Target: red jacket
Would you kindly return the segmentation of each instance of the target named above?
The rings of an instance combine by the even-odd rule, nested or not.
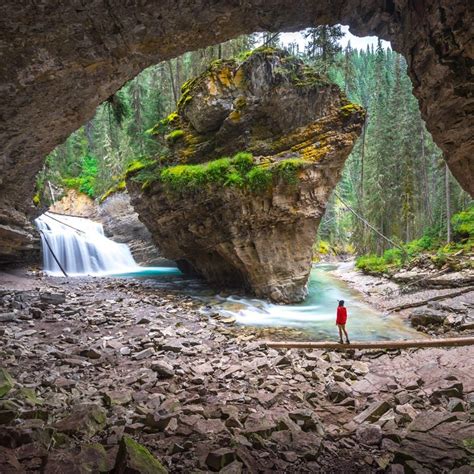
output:
[[[347,318],[347,311],[346,307],[340,306],[338,307],[337,308],[337,313],[336,324],[346,324]]]

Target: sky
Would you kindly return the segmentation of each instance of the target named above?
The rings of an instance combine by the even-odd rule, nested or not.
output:
[[[361,49],[365,50],[367,46],[373,45],[375,49],[377,42],[377,36],[358,37],[349,32],[349,27],[345,25],[342,25],[342,30],[346,35],[340,40],[340,44],[344,49],[349,41],[350,41],[352,49]],[[296,32],[294,33],[282,33],[280,37],[281,41],[284,45],[294,42],[298,43],[300,51],[304,51],[305,40],[301,32]],[[382,40],[382,46],[386,49],[391,47],[390,42]]]

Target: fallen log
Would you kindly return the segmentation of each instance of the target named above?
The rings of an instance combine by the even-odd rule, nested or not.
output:
[[[406,303],[391,307],[387,309],[388,314],[389,313],[415,307],[423,306],[432,301],[437,301],[445,299],[462,295],[462,294],[474,291],[474,286],[469,286],[471,287],[464,288],[460,290],[446,294],[434,296],[423,300],[419,300],[414,302]]]
[[[474,337],[460,337],[458,338],[424,339],[414,340],[377,341],[359,342],[352,342],[349,344],[341,344],[336,342],[324,341],[319,342],[309,341],[292,341],[288,342],[276,341],[265,341],[265,345],[269,348],[282,349],[329,349],[333,350],[344,349],[398,349],[417,348],[440,347],[446,347],[467,346],[474,345]]]

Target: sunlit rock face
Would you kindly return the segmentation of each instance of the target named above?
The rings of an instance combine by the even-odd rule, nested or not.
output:
[[[312,69],[284,52],[261,48],[242,61],[216,61],[205,73],[184,85],[178,112],[154,128],[169,143],[169,153],[129,176],[127,184],[133,206],[165,256],[178,261],[183,270],[196,272],[215,284],[243,288],[259,296],[282,302],[294,302],[304,299],[311,265],[312,249],[318,226],[330,194],[339,179],[344,164],[363,125],[365,113],[361,107],[351,104],[337,86],[324,81]]]
[[[145,67],[188,51],[226,40],[241,34],[256,31],[296,31],[313,25],[340,23],[350,25],[352,32],[360,36],[377,35],[390,41],[394,49],[404,54],[422,114],[435,141],[444,151],[451,171],[465,189],[474,195],[472,65],[473,57],[472,38],[473,10],[471,0],[392,0],[349,0],[342,2],[327,0],[259,0],[206,2],[186,0],[175,2],[63,2],[60,7],[51,0],[39,2],[17,2],[7,0],[0,3],[0,144],[0,262],[21,260],[31,255],[36,245],[27,216],[40,212],[32,206],[34,178],[42,165],[45,155],[93,115],[96,107]]]

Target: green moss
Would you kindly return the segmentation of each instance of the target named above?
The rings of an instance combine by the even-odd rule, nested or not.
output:
[[[199,188],[206,184],[205,165],[179,165],[163,169],[159,174],[159,178],[162,183],[171,190],[175,191],[194,190]]]
[[[237,172],[243,175],[247,173],[251,170],[254,165],[253,157],[251,153],[244,152],[240,152],[233,156],[232,165],[236,168]]]
[[[174,130],[165,136],[165,140],[169,143],[174,143],[184,137],[185,133],[183,130],[179,129],[175,130]]]
[[[343,117],[348,117],[354,114],[355,113],[363,111],[361,107],[356,104],[352,103],[348,103],[340,108],[339,110]]]
[[[245,181],[242,175],[237,171],[232,171],[228,173],[227,173],[225,182],[224,183],[225,186],[240,188],[244,187],[245,183]]]
[[[102,202],[114,193],[124,191],[126,188],[126,182],[125,180],[121,180],[121,181],[117,183],[111,187],[100,197],[100,201]]]
[[[307,161],[299,159],[288,159],[280,161],[276,164],[275,169],[275,174],[280,178],[289,184],[296,184],[298,181],[298,177],[300,172],[303,168],[309,164]]]
[[[177,125],[179,121],[179,116],[177,112],[171,112],[168,116],[161,120],[153,127],[145,131],[145,135],[157,135],[165,133],[165,131],[169,129],[169,127]]]
[[[20,396],[29,404],[32,406],[39,405],[43,404],[42,403],[42,402],[37,396],[34,390],[30,388],[24,387],[22,387],[19,392]]]
[[[117,462],[116,466],[123,470],[124,466],[131,472],[139,472],[143,474],[167,474],[167,471],[161,463],[151,454],[149,450],[128,436],[124,436],[120,444],[120,448],[117,457]]]
[[[247,173],[246,178],[247,184],[250,190],[256,192],[262,192],[268,190],[272,183],[273,177],[272,171],[267,167],[259,166],[252,169]]]
[[[0,398],[5,396],[13,387],[14,386],[14,382],[12,378],[8,372],[4,369],[0,367]]]
[[[126,178],[136,173],[150,165],[150,161],[142,160],[135,160],[131,162],[130,162],[126,169],[125,176]]]
[[[146,189],[154,182],[161,182],[168,191],[183,193],[191,191],[197,191],[209,185],[221,185],[242,188],[246,188],[252,192],[264,192],[273,184],[274,178],[282,180],[289,184],[296,184],[301,170],[311,163],[300,159],[288,159],[273,163],[269,162],[256,164],[251,154],[246,152],[239,152],[231,158],[225,157],[204,163],[187,165],[186,164],[164,167],[156,162],[152,162],[147,165],[135,164],[131,167],[140,171],[132,179],[143,183],[142,189]]]

